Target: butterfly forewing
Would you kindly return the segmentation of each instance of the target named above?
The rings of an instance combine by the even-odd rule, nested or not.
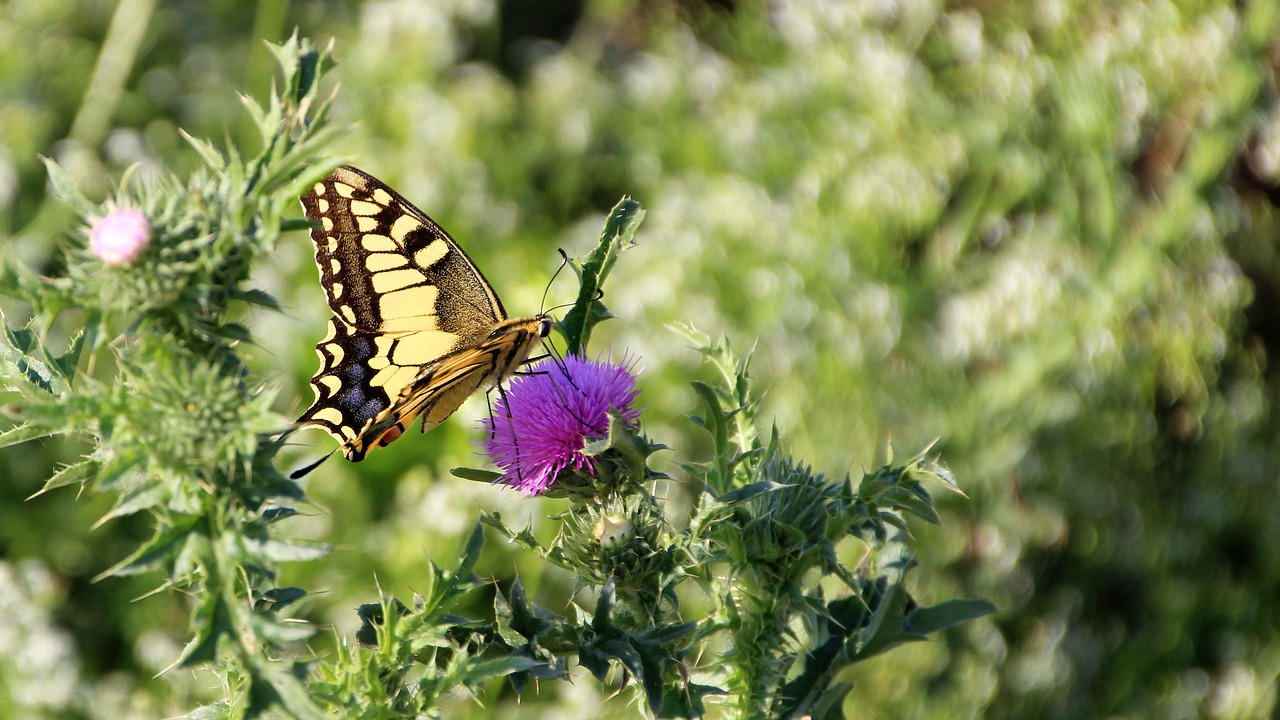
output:
[[[523,362],[536,340],[514,343],[509,337],[500,341],[507,352],[493,352],[495,331],[515,321],[537,329],[543,338],[549,329],[538,317],[509,321],[495,292],[461,248],[434,221],[380,181],[356,169],[343,166],[315,185],[301,198],[307,217],[317,224],[311,232],[321,284],[333,314],[327,335],[316,347],[322,365],[311,381],[317,400],[299,419],[298,425],[317,425],[336,437],[346,458],[359,461],[373,444],[388,444],[425,408],[424,430],[439,424],[474,391],[501,381]],[[485,361],[502,367],[484,367]]]
[[[429,217],[377,179],[354,168],[341,167],[301,197],[307,217],[320,224],[311,230],[316,260],[328,304],[337,318],[358,329],[385,333],[439,331],[463,336],[506,318],[502,304],[487,281],[453,239]]]

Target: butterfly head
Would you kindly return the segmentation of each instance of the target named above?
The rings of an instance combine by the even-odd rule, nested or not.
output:
[[[543,313],[529,318],[514,318],[499,323],[492,328],[485,342],[502,342],[502,338],[513,335],[518,337],[508,339],[508,343],[513,340],[521,345],[531,347],[532,342],[547,338],[550,334],[553,324],[551,317]]]

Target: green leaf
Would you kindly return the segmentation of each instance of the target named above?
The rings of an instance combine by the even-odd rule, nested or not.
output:
[[[301,720],[331,720],[329,716],[316,705],[307,686],[299,678],[305,674],[305,667],[278,662],[270,661],[260,657],[249,656],[251,686],[248,705],[245,711],[246,717],[270,716],[269,711],[278,705],[284,709],[289,717]]]
[[[810,720],[847,720],[843,710],[843,700],[853,687],[853,682],[835,682],[825,687],[823,691],[807,709],[805,716]],[[782,717],[792,717],[790,714]]]
[[[69,379],[74,375],[81,356],[86,343],[92,345],[92,339],[96,337],[98,326],[96,321],[87,322],[75,335],[69,345],[66,353],[52,358],[52,363],[62,376]]]
[[[260,538],[246,535],[240,538],[240,544],[246,551],[241,560],[263,559],[273,562],[293,562],[314,560],[327,555],[331,549],[327,544],[287,540],[272,537]]]
[[[479,519],[480,523],[497,531],[508,540],[529,549],[542,553],[543,549],[531,529],[527,527],[519,532],[514,531],[501,520],[500,514],[482,512]]]
[[[180,654],[174,666],[187,668],[214,661],[217,656],[217,642],[220,637],[233,635],[229,611],[223,603],[220,592],[208,592],[195,596],[199,603],[193,610],[190,624],[195,630],[195,634]]]
[[[49,429],[44,427],[28,423],[10,428],[0,433],[0,448],[6,447],[35,439],[56,435],[59,431]]]
[[[215,170],[224,170],[227,166],[227,160],[213,144],[205,140],[194,137],[184,130],[178,129],[180,136],[189,143],[210,169]]]
[[[466,685],[476,685],[490,679],[535,669],[544,664],[529,657],[511,655],[506,657],[471,663],[466,672],[465,681]]]
[[[598,597],[594,616],[592,620],[592,628],[599,635],[609,635],[613,629],[611,622],[611,614],[615,600],[616,587],[614,578],[610,577],[606,583],[602,586]]]
[[[164,484],[154,480],[148,480],[137,484],[117,496],[116,500],[111,510],[102,517],[94,524],[95,528],[115,518],[131,515],[148,508],[162,505],[169,493]]]
[[[725,505],[745,502],[759,496],[788,487],[784,484],[766,480],[746,484],[722,495],[719,499]]]
[[[495,598],[496,629],[502,642],[512,649],[511,657],[532,660],[535,664],[528,669],[510,674],[510,680],[518,693],[529,680],[553,679],[567,676],[567,664],[564,658],[556,658],[544,642],[548,642],[557,647],[566,645],[562,636],[573,636],[573,631],[562,618],[528,601],[521,581],[518,576],[512,586],[509,600],[499,591]],[[576,643],[568,643],[569,648]]]
[[[449,472],[456,477],[463,479],[492,484],[498,481],[503,476],[496,472],[474,468],[464,467],[454,467]]]
[[[388,607],[393,610],[395,618],[405,617],[412,612],[403,602],[393,597],[384,599],[383,603],[366,603],[361,605],[356,609],[357,615],[361,621],[361,626],[356,633],[357,642],[370,647],[379,647],[379,628],[385,627]]]
[[[659,625],[642,631],[639,635],[645,642],[650,642],[665,646],[676,642],[688,636],[699,628],[697,622],[684,622]]]
[[[611,211],[606,221],[596,248],[583,260],[574,259],[570,263],[579,278],[579,292],[574,305],[559,325],[565,336],[569,354],[584,356],[593,327],[599,322],[612,316],[600,300],[603,284],[621,252],[635,245],[634,235],[644,215],[644,211],[637,201],[624,197]]]
[[[643,688],[651,711],[656,713],[664,704],[665,689],[663,680],[664,670],[667,658],[664,648],[656,643],[641,642],[638,638],[632,638],[631,646],[635,653],[641,672],[632,671]]]
[[[41,160],[45,166],[55,194],[82,217],[89,218],[97,212],[97,205],[86,198],[66,171],[52,159],[42,156]]]
[[[708,488],[716,496],[729,492],[733,486],[734,460],[736,453],[729,445],[727,420],[721,409],[720,401],[714,390],[708,385],[699,381],[693,381],[692,387],[706,409],[706,413],[701,422],[702,426],[711,434],[713,443],[712,459],[704,478]]]
[[[126,558],[94,578],[95,582],[110,576],[121,576],[137,574],[151,570],[161,566],[168,560],[177,556],[195,536],[195,527],[201,518],[193,515],[179,515],[171,513],[167,516],[172,525],[159,526],[150,540]],[[175,572],[175,577],[181,576]]]
[[[259,306],[278,312],[282,312],[282,307],[274,297],[265,291],[257,289],[244,290],[238,289],[234,289],[231,294],[232,298],[239,300],[248,304]]]
[[[87,460],[67,466],[56,472],[47,480],[42,488],[26,499],[31,499],[51,490],[65,486],[82,484],[91,478],[98,467],[98,462],[91,460]]]
[[[912,631],[924,634],[929,634],[958,625],[965,622],[997,612],[998,608],[988,600],[980,598],[965,598],[945,601],[929,607],[919,607],[908,614],[907,621]]]
[[[4,361],[17,371],[18,375],[31,384],[51,395],[60,397],[66,393],[67,387],[60,373],[52,366],[40,358],[34,356],[33,351],[38,349],[45,354],[34,332],[27,328],[14,329],[3,323],[4,342],[0,342],[0,361]]]
[[[233,343],[245,342],[246,343],[252,340],[251,334],[247,327],[239,323],[227,323],[214,326],[211,329],[216,336]]]
[[[458,579],[471,577],[475,566],[479,560],[481,551],[484,543],[483,528],[482,524],[477,521],[468,539],[458,566],[451,574],[452,585],[456,585]]]
[[[664,689],[663,678],[668,659],[665,648],[658,638],[680,638],[692,629],[680,624],[667,631],[659,632],[650,637],[634,636],[613,625],[612,614],[615,603],[615,579],[611,576],[601,589],[591,626],[593,633],[591,639],[579,646],[579,662],[599,680],[603,681],[607,675],[611,660],[619,661],[644,689],[650,710],[656,713],[664,704]]]
[[[289,644],[303,642],[315,636],[316,632],[316,627],[310,623],[280,620],[275,614],[256,613],[251,616],[252,620],[251,624],[255,635],[271,644],[283,646]]]
[[[861,661],[907,642],[925,640],[924,635],[908,629],[905,620],[909,597],[903,585],[895,583],[888,585],[867,627],[855,640],[854,652],[852,656],[854,661]]]
[[[521,578],[517,576],[511,588],[507,614],[503,624],[523,638],[522,644],[530,644],[536,642],[537,638],[552,628],[556,623],[550,619],[547,611],[529,602]]]
[[[852,662],[848,640],[865,626],[870,617],[870,611],[855,594],[832,601],[825,612],[818,615],[816,620],[820,625],[820,630],[811,634],[815,637],[828,636],[827,640],[816,647],[810,648],[803,658],[803,671],[785,684],[778,695],[781,699],[779,717],[786,718],[798,717],[808,713],[831,691],[833,680],[843,668]]]
[[[280,231],[284,233],[314,229],[320,226],[320,224],[305,218],[297,219],[292,218],[282,220],[280,226]]]
[[[230,703],[223,701],[200,707],[188,714],[188,720],[230,720],[233,716],[233,707]]]
[[[0,262],[0,288],[4,289],[5,295],[31,304],[39,314],[40,310],[52,311],[57,307],[68,303],[72,294],[71,281],[67,278],[49,278],[38,275],[27,266],[13,257],[1,257]]]
[[[677,692],[668,691],[664,694],[662,707],[654,713],[657,718],[700,718],[705,717],[707,713],[703,698],[708,695],[716,695],[723,696],[728,694],[724,689],[714,686],[692,683],[688,683],[676,688]]]
[[[300,600],[308,594],[304,589],[293,587],[286,587],[282,588],[272,588],[263,593],[262,599],[256,604],[255,608],[273,612],[284,608]]]
[[[906,511],[932,524],[937,525],[941,524],[941,518],[934,506],[931,499],[907,488],[895,488],[882,495],[881,504]]]
[[[263,512],[263,521],[269,525],[301,514],[295,508],[289,507],[280,507],[278,508],[271,508]]]

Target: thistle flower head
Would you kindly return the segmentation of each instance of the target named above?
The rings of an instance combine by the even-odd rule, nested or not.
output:
[[[126,208],[114,208],[103,217],[95,221],[90,232],[90,251],[107,265],[115,267],[129,265],[145,248],[151,239],[151,227],[146,217],[137,210]]]
[[[593,459],[584,451],[588,439],[606,436],[609,430],[609,411],[614,408],[629,423],[638,420],[640,410],[631,406],[637,395],[633,361],[617,364],[607,360],[593,361],[569,355],[562,360],[541,363],[533,374],[520,376],[513,381],[495,405],[491,419],[481,420],[489,437],[483,452],[504,472],[500,481],[535,495],[542,493],[553,483],[562,470],[569,468],[594,474]]]

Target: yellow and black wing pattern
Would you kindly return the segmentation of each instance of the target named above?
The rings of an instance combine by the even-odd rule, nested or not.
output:
[[[311,232],[321,284],[331,311],[327,334],[315,347],[322,364],[310,382],[317,398],[296,424],[318,426],[334,436],[347,460],[360,461],[372,447],[390,444],[421,414],[424,432],[444,421],[475,391],[496,386],[519,368],[535,345],[550,332],[551,322],[545,315],[509,320],[496,293],[461,248],[433,220],[379,180],[355,168],[341,167],[313,186],[301,199],[307,218],[315,224]]]

